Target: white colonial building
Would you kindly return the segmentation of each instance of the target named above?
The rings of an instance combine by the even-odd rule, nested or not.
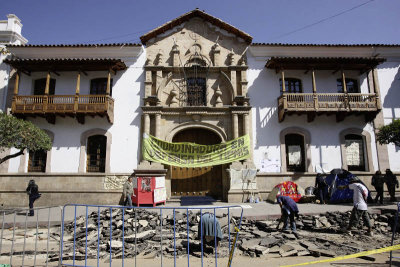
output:
[[[37,205],[73,203],[118,203],[122,183],[131,173],[165,175],[168,197],[189,195],[208,196],[231,202],[247,199],[247,184],[237,184],[229,175],[228,169],[258,169],[253,189],[264,198],[279,181],[292,180],[304,187],[314,184],[315,173],[336,168],[348,169],[370,184],[369,180],[375,171],[390,168],[395,172],[400,172],[399,151],[394,145],[379,145],[375,139],[376,129],[400,116],[400,83],[399,79],[400,45],[313,45],[252,43],[252,36],[202,11],[195,9],[143,35],[140,44],[54,45],[26,45],[24,39],[6,46],[8,53],[0,68],[7,69],[7,84],[2,86],[2,110],[9,110],[15,116],[29,120],[47,132],[52,139],[53,147],[49,152],[32,151],[3,163],[0,169],[0,203],[5,205],[26,204],[20,201],[29,179],[35,179],[43,195]],[[144,132],[169,142],[192,142],[200,144],[219,144],[249,133],[252,144],[251,158],[245,161],[211,167],[195,168],[181,168],[143,161],[141,150],[141,137]]]

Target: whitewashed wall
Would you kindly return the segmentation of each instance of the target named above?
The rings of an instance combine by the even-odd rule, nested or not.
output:
[[[310,133],[311,139],[311,163],[315,172],[316,166],[321,166],[328,170],[341,167],[342,163],[340,145],[340,132],[349,128],[355,128],[367,130],[371,135],[371,145],[373,157],[373,166],[370,166],[371,171],[377,169],[377,162],[375,142],[372,125],[365,123],[363,117],[358,117],[352,116],[348,117],[343,121],[337,124],[335,116],[328,116],[324,115],[315,118],[314,122],[308,123],[306,115],[296,116],[286,116],[282,123],[278,123],[278,117],[277,100],[280,94],[279,81],[281,74],[269,69],[265,68],[266,58],[258,58],[248,55],[249,72],[248,70],[249,92],[248,92],[253,109],[252,116],[254,158],[257,168],[260,168],[260,161],[267,157],[272,160],[281,160],[280,151],[280,132],[284,129],[290,127],[299,127],[305,129]],[[332,71],[316,71],[316,78],[317,92],[332,93],[337,93],[336,79],[340,78],[340,73],[332,74]],[[302,79],[303,88],[303,92],[308,93],[312,93],[311,73],[304,74],[304,71],[285,71],[285,77],[290,77]],[[358,78],[363,93],[367,93],[368,89],[365,76],[358,77],[356,72],[346,72],[346,77]]]
[[[386,125],[392,122],[393,119],[400,119],[400,58],[389,58],[386,62],[379,66],[378,71],[381,94],[383,105],[383,112],[385,124]],[[388,147],[390,168],[396,172],[400,171],[400,148],[390,144]]]
[[[88,130],[98,128],[106,130],[111,133],[112,137],[110,160],[110,171],[113,173],[131,173],[138,163],[139,157],[140,140],[139,136],[140,130],[141,112],[140,105],[144,90],[144,84],[143,67],[146,57],[144,52],[136,59],[123,59],[128,69],[118,72],[113,78],[112,96],[114,99],[114,124],[109,124],[106,118],[96,117],[93,118],[89,116],[85,117],[85,124],[79,124],[76,119],[68,118],[56,117],[56,124],[49,124],[45,119],[39,118],[29,119],[41,128],[48,130],[54,133],[54,139],[51,158],[51,173],[77,173],[79,168],[80,148],[80,142],[81,134]],[[55,94],[60,95],[64,94],[69,95],[75,94],[77,72],[61,72],[59,76],[54,75],[56,82]],[[20,85],[19,95],[29,95],[33,93],[33,80],[46,77],[46,73],[32,73],[32,76],[22,75]],[[107,77],[107,72],[88,72],[88,76],[81,75],[80,94],[89,94],[90,86],[90,80],[96,78]],[[21,157],[10,159],[9,170],[10,173],[18,172]]]

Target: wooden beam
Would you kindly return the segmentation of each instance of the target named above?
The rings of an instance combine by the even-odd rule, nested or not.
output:
[[[51,78],[50,75],[50,70],[47,74],[46,81],[45,90],[44,94],[45,92],[45,95],[48,95],[49,94],[50,78]]]
[[[282,68],[281,72],[282,86],[282,92],[284,93],[286,92],[285,79],[284,71]]]
[[[60,76],[60,74],[55,71],[50,71],[53,73],[58,76]]]
[[[17,69],[16,75],[14,87],[14,94],[15,96],[18,95],[19,89],[19,83],[20,75],[18,70]]]
[[[316,85],[315,76],[315,72],[313,68],[312,70],[312,87],[313,93],[316,93]]]
[[[111,91],[111,83],[110,85],[111,81],[111,68],[108,73],[107,82],[106,95],[109,96]]]
[[[346,83],[345,74],[343,70],[343,69],[341,70],[342,76],[342,84],[343,92],[346,93],[347,93],[347,87]]]
[[[76,91],[76,95],[79,95],[80,91],[80,72],[78,72],[77,77]]]

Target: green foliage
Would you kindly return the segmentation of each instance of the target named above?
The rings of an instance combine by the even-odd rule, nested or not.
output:
[[[11,148],[14,147],[20,150],[28,149],[32,151],[43,150],[47,151],[51,149],[52,145],[50,137],[42,130],[30,122],[21,119],[17,119],[16,117],[2,113],[0,113],[0,150],[3,151],[7,148]]]
[[[398,120],[395,120],[391,123],[387,125],[380,128],[378,133],[377,136],[377,141],[381,144],[386,144],[393,143],[397,146],[400,146],[400,119],[396,119]]]

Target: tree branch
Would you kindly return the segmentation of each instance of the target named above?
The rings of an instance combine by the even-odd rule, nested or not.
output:
[[[6,161],[12,158],[17,157],[24,154],[24,149],[21,149],[19,152],[12,154],[6,156],[2,158],[0,158],[0,164],[1,164]]]

